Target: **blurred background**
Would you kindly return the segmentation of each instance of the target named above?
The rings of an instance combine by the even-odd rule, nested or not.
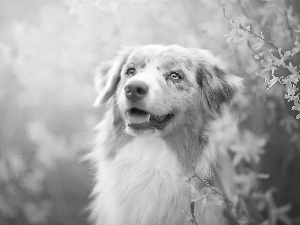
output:
[[[92,147],[93,129],[100,120],[103,113],[101,108],[91,107],[97,95],[93,85],[93,71],[100,63],[112,59],[121,46],[151,44],[179,44],[183,46],[208,49],[223,59],[231,72],[245,78],[245,95],[239,98],[237,107],[240,114],[240,124],[234,147],[230,150],[237,173],[236,178],[238,203],[249,210],[247,215],[259,224],[300,224],[300,121],[295,119],[297,112],[290,110],[293,105],[285,100],[286,86],[278,83],[265,92],[264,79],[254,74],[262,68],[259,61],[252,57],[256,54],[249,48],[249,44],[257,44],[260,40],[227,42],[223,34],[229,34],[233,29],[232,23],[223,16],[222,5],[226,10],[226,15],[245,26],[250,25],[252,31],[259,35],[263,31],[264,37],[283,51],[290,50],[298,46],[300,5],[298,0],[230,0],[218,1],[192,0],[188,1],[176,0],[28,0],[0,0],[0,225],[29,225],[40,224],[67,225],[88,224],[86,208],[93,183],[91,166],[82,158]],[[299,54],[294,54],[292,62],[299,66]],[[277,76],[285,76],[289,74],[284,68]],[[278,56],[275,48],[274,55]]]

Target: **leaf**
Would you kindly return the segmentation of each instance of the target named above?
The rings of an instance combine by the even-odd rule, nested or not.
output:
[[[260,40],[259,40],[253,45],[253,49],[257,51],[263,47],[264,45],[264,41]]]
[[[272,57],[274,57],[272,53],[273,51],[273,49],[268,48],[264,50],[258,54],[260,57],[265,59],[266,61],[267,62],[263,61],[261,62],[264,63],[272,63]]]
[[[292,110],[295,110],[300,111],[299,95],[298,93],[295,99],[294,97],[294,107],[293,105]]]
[[[267,90],[268,90],[275,84],[279,81],[279,78],[274,76],[273,74],[273,77],[270,81],[269,79]]]
[[[226,40],[227,43],[229,43],[232,39],[233,43],[238,43],[250,37],[251,35],[247,32],[245,30],[241,29],[241,25],[240,24],[235,22],[231,20],[232,28],[232,29],[229,34],[223,34],[224,37],[227,37]],[[250,31],[250,26],[247,26],[245,29]]]
[[[237,34],[238,28],[233,26],[232,29],[229,34],[223,34],[224,37],[228,37],[226,39],[227,44],[228,43],[233,39],[235,34]]]
[[[287,92],[289,93],[285,94],[284,98],[287,99],[288,102],[293,101],[294,101],[295,97],[296,99],[295,92],[296,94],[296,89],[293,89],[289,91]],[[288,84],[291,82],[286,83]]]
[[[300,30],[294,29],[293,30],[294,32],[299,33],[300,33]]]
[[[295,86],[298,82],[300,78],[300,76],[296,74],[292,74],[288,75],[286,79],[287,81],[295,84]]]
[[[300,77],[299,74],[299,72],[297,70],[297,66],[293,66],[291,62],[290,61],[289,65],[285,66],[287,65],[283,66],[288,69],[292,74],[296,74],[295,75]]]
[[[293,56],[299,52],[300,50],[300,48],[298,47],[294,47],[292,50],[292,56]]]
[[[295,85],[291,82],[286,79],[285,80],[287,94],[288,93],[292,91],[294,91],[294,94],[297,90],[297,89]]]

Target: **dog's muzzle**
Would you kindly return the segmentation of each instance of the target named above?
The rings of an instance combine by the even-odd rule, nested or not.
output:
[[[134,81],[132,82],[131,82],[124,87],[125,95],[127,99],[133,102],[136,102],[144,98],[148,93],[148,85],[141,81]]]
[[[132,80],[127,83],[124,87],[124,93],[129,103],[128,105],[133,106],[127,110],[125,115],[127,122],[127,126],[128,126],[135,130],[148,130],[159,129],[161,130],[165,128],[170,121],[174,118],[174,114],[170,112],[170,113],[159,115],[151,113],[151,108],[147,112],[143,105],[142,107],[139,103],[146,99],[145,98],[149,93],[149,87],[146,83],[142,81]]]

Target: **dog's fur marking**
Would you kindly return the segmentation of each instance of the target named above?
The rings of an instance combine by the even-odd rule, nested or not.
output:
[[[217,168],[227,195],[230,196],[232,191],[231,168],[226,152],[222,151],[221,144],[214,137],[214,123],[222,118],[222,113],[231,100],[240,85],[240,79],[226,72],[219,60],[205,50],[189,49],[177,46],[167,46],[152,45],[139,48],[123,50],[109,69],[101,69],[107,73],[106,85],[100,94],[97,103],[107,103],[108,110],[105,117],[98,127],[99,132],[96,139],[95,148],[90,157],[96,166],[96,184],[93,193],[95,199],[91,207],[91,218],[99,225],[183,225],[190,216],[191,203],[195,193],[191,191],[191,186],[196,187],[201,198],[209,195],[209,188],[199,187],[199,180],[191,179],[195,173],[203,180],[212,175],[211,168]],[[207,205],[200,201],[193,202],[194,215],[199,225],[213,225],[224,224],[222,217],[222,200],[208,197]],[[151,126],[144,130],[137,130],[129,125],[128,113],[132,107],[137,107],[152,118],[161,117],[165,119],[170,115],[170,120],[162,127]],[[138,102],[133,102],[125,96],[124,87],[134,82],[143,82],[149,89],[146,96]],[[180,76],[180,81],[176,82],[168,78],[171,72],[177,72]],[[134,74],[126,74],[127,68],[134,68]]]

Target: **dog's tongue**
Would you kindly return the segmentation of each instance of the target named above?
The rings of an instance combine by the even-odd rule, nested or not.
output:
[[[150,115],[149,113],[141,114],[133,114],[129,112],[127,114],[127,118],[130,124],[138,124],[136,125],[144,124],[148,123],[150,119]]]
[[[167,121],[166,120],[167,116],[165,115],[161,116],[157,116],[151,115],[145,111],[136,108],[132,108],[127,112],[126,116],[128,123],[127,125],[135,129],[146,129],[161,128],[165,125]]]

